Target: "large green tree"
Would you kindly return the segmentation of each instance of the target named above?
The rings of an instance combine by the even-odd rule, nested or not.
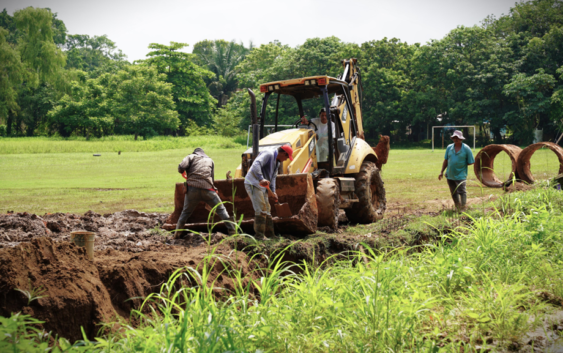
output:
[[[106,35],[100,36],[77,35],[69,35],[63,47],[66,51],[67,59],[67,68],[72,68],[82,70],[89,72],[96,71],[101,71],[100,74],[113,64],[118,63],[123,63],[126,57]]]
[[[108,91],[110,76],[108,75],[95,79],[88,78],[87,72],[77,71],[77,79],[71,82],[69,92],[57,101],[53,109],[48,112],[49,122],[52,130],[54,130],[64,137],[68,137],[75,133],[79,133],[85,136],[93,135],[99,137],[113,132],[114,122],[111,109],[113,104],[108,98]]]
[[[13,115],[18,108],[17,99],[17,94],[19,86],[23,80],[23,71],[24,69],[20,59],[19,53],[12,44],[7,41],[6,36],[10,33],[5,29],[0,26],[0,122],[4,122],[7,118],[9,114]]]
[[[139,135],[145,138],[164,133],[170,133],[176,130],[180,123],[172,95],[172,84],[166,82],[166,75],[158,73],[156,69],[140,65],[131,65],[110,78],[108,73],[99,79],[106,80],[105,85],[111,100],[111,110],[115,120],[115,126],[116,132],[134,134],[136,140]]]
[[[175,105],[179,115],[180,122],[179,131],[180,135],[184,135],[187,129],[190,125],[190,120],[195,122],[198,126],[209,126],[212,121],[212,115],[214,107],[217,102],[210,93],[206,86],[205,80],[209,80],[216,76],[214,73],[206,69],[199,66],[193,62],[193,54],[180,51],[188,45],[183,43],[170,42],[170,45],[152,43],[148,46],[151,51],[147,54],[148,58],[142,62],[155,69],[160,73],[166,76],[166,81],[172,85],[172,93]]]
[[[60,87],[63,83],[61,79],[65,75],[61,73],[65,64],[65,57],[55,40],[59,41],[63,40],[67,29],[62,22],[48,9],[28,7],[14,13],[13,19],[4,11],[1,16],[2,23],[6,23],[13,32],[9,37],[17,43],[15,47],[19,55],[20,65],[11,65],[14,78],[21,74],[23,84],[17,85],[18,105],[11,105],[12,109],[8,110],[7,123],[7,133],[11,135],[13,125],[18,128],[17,133],[23,133],[23,128],[27,129],[27,134],[32,135],[36,127],[41,124],[47,110],[44,92],[49,87]],[[33,97],[38,94],[39,89],[42,97]]]
[[[209,70],[216,75],[212,78],[207,80],[208,88],[211,93],[217,100],[217,106],[220,107],[225,104],[231,95],[238,87],[238,72],[237,67],[244,59],[251,48],[246,48],[243,44],[239,44],[233,41],[229,42],[224,40],[205,40],[194,44],[193,54],[196,54],[196,62]]]

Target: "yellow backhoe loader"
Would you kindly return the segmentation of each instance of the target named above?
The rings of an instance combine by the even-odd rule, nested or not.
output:
[[[377,147],[373,148],[364,140],[361,105],[361,78],[356,59],[342,60],[344,68],[343,74],[337,78],[326,76],[316,76],[265,83],[260,86],[260,91],[264,93],[260,115],[257,115],[255,95],[250,89],[252,126],[252,147],[243,153],[241,163],[236,170],[232,179],[228,174],[227,179],[215,181],[219,197],[226,202],[227,211],[239,221],[242,215],[242,229],[251,233],[254,220],[254,209],[244,187],[244,177],[260,151],[277,148],[288,143],[294,150],[293,161],[287,160],[279,167],[276,190],[280,203],[288,203],[292,217],[279,217],[270,197],[276,233],[300,235],[312,234],[320,227],[338,228],[339,209],[344,209],[350,222],[357,223],[372,223],[382,218],[386,208],[385,188],[380,173],[382,165],[386,163],[389,150],[389,137],[381,136]],[[318,100],[318,106],[325,108],[328,120],[335,124],[327,123],[324,144],[325,150],[320,153],[319,127],[309,121],[308,125],[301,125],[301,119],[297,120],[294,128],[278,131],[278,116],[279,100],[282,95],[293,96],[299,110],[299,117],[304,115],[303,102],[310,100]],[[212,224],[221,222],[217,216],[210,217],[210,208],[202,202],[186,223],[186,228],[197,231],[208,231]],[[164,229],[174,229],[182,209],[185,195],[184,184],[178,183],[175,190],[175,209],[164,225]],[[276,96],[275,107],[274,131],[265,137],[264,128],[268,104],[272,96]],[[213,229],[223,231],[224,225],[219,224]],[[325,161],[317,156],[323,153]]]

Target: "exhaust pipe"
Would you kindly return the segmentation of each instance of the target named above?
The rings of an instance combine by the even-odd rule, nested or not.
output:
[[[252,145],[252,162],[257,158],[259,151],[259,134],[260,126],[258,123],[256,99],[254,92],[248,87],[248,92],[250,96],[251,104],[250,109],[252,124],[252,136],[253,140]]]

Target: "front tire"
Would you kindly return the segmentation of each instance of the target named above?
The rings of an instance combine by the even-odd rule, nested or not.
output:
[[[356,178],[355,185],[355,192],[360,202],[354,203],[352,207],[346,210],[346,215],[350,222],[365,224],[372,223],[383,218],[384,213],[386,209],[386,196],[384,187],[384,183],[381,177],[381,172],[373,162],[364,161]]]

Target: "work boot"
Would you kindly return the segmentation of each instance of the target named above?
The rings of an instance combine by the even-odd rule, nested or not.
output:
[[[460,196],[460,195],[456,193],[457,194],[452,195],[452,196],[456,210],[459,212],[461,207]]]
[[[464,211],[466,210],[467,195],[466,194],[462,194],[460,195],[461,197],[461,210]]]
[[[234,218],[230,216],[226,223],[226,226],[228,231],[228,235],[231,236],[236,235],[237,233],[236,226],[234,222]]]
[[[266,239],[265,235],[266,225],[266,217],[262,215],[256,215],[254,224],[255,238],[259,240],[264,240]]]
[[[267,238],[271,238],[275,237],[274,225],[272,216],[270,215],[268,216],[266,216],[266,222],[265,235]]]
[[[176,230],[173,235],[173,238],[176,239],[183,239],[185,236],[187,232],[183,230]]]

